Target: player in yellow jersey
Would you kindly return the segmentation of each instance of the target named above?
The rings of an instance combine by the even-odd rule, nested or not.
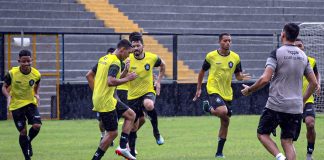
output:
[[[106,133],[92,159],[93,160],[100,160],[110,145],[117,136],[118,132],[118,114],[125,118],[120,139],[120,145],[115,152],[119,155],[132,160],[137,158],[132,156],[126,146],[128,139],[130,131],[133,127],[135,118],[135,112],[126,105],[115,98],[115,91],[117,86],[132,80],[136,79],[136,73],[130,73],[126,70],[120,74],[121,70],[121,61],[125,60],[129,56],[129,52],[132,52],[131,43],[127,40],[123,39],[118,43],[117,48],[112,54],[108,54],[104,56],[99,59],[93,84],[89,84],[89,86],[93,86],[93,94],[92,98],[94,109],[93,107],[93,111],[99,112],[100,119],[107,133]]]
[[[307,142],[307,149],[306,160],[312,160],[312,154],[314,150],[315,144],[316,135],[315,128],[315,119],[314,96],[312,95],[306,102],[304,106],[303,113],[303,119],[306,125],[307,133],[306,132]],[[310,65],[313,69],[316,78],[318,83],[316,90],[317,95],[320,95],[320,84],[321,80],[320,79],[320,75],[317,69],[316,61],[315,58],[308,56],[308,60],[310,64]],[[301,39],[296,39],[295,44],[297,47],[304,51],[304,45]],[[303,94],[304,94],[309,84],[305,76],[303,78]]]
[[[6,98],[9,109],[12,113],[12,114],[16,127],[20,133],[19,138],[19,143],[21,147],[25,160],[30,160],[30,158],[33,154],[31,143],[34,138],[36,137],[40,130],[42,124],[39,112],[37,108],[40,99],[39,96],[39,90],[41,75],[37,69],[31,67],[32,63],[31,52],[27,50],[20,50],[18,63],[21,65],[17,67],[13,67],[5,77],[3,86],[2,87],[2,91]],[[31,124],[32,126],[29,130],[28,137],[27,132],[26,119],[28,120],[28,124]],[[9,91],[10,86],[10,93]]]
[[[241,63],[239,55],[234,52],[230,50],[231,42],[231,38],[230,34],[226,33],[221,33],[219,36],[219,42],[220,48],[211,52],[207,54],[201,70],[200,70],[198,78],[197,89],[195,97],[192,99],[195,101],[200,97],[201,93],[201,87],[204,75],[207,70],[209,70],[207,85],[207,90],[209,97],[210,107],[204,108],[205,111],[210,113],[220,118],[220,123],[221,123],[218,136],[218,146],[217,151],[215,156],[220,158],[224,157],[223,153],[223,149],[227,136],[228,128],[230,121],[231,111],[230,107],[233,96],[233,92],[231,86],[233,72],[235,75],[237,80],[246,80],[250,79],[250,75],[242,73]]]
[[[97,65],[90,70],[88,72],[86,75],[86,78],[88,82],[90,88],[93,92],[93,87],[95,75],[97,69]],[[101,136],[100,141],[101,141],[105,134],[105,130],[101,120],[100,121],[99,112],[97,112],[97,119],[99,123],[99,129],[101,133]],[[110,54],[114,52],[115,48],[110,48],[107,50],[107,54]],[[113,143],[110,145],[113,146]]]
[[[154,107],[155,100],[155,96],[160,94],[160,84],[161,80],[164,75],[165,71],[165,63],[158,56],[154,54],[143,50],[144,45],[142,36],[139,32],[134,32],[130,34],[129,39],[132,44],[133,50],[133,54],[130,54],[130,67],[129,65],[130,72],[135,72],[138,77],[136,80],[129,82],[128,97],[128,105],[136,112],[135,126],[130,134],[129,145],[132,155],[136,156],[135,155],[135,144],[137,136],[136,133],[139,127],[139,123],[138,118],[142,117],[144,116],[143,111],[146,111],[148,116],[150,117],[153,128],[154,137],[155,137],[157,144],[162,145],[164,141],[163,137],[159,134],[157,113]],[[153,84],[153,67],[160,67],[159,75],[155,83]],[[157,90],[154,90],[154,84]]]

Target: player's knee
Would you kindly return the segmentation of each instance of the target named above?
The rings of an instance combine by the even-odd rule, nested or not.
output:
[[[136,117],[136,115],[134,111],[130,109],[129,108],[126,112],[126,116],[125,117],[126,119],[131,121],[134,122]]]
[[[32,125],[33,129],[38,130],[40,130],[41,126],[41,124],[34,124]]]
[[[154,109],[154,102],[153,101],[149,99],[145,99],[144,102],[144,106],[147,111],[150,111]]]
[[[315,125],[315,121],[313,117],[306,117],[305,122],[307,129],[313,129]]]
[[[118,131],[116,130],[114,131],[110,131],[107,133],[110,138],[115,139],[118,135]]]
[[[20,135],[25,136],[23,135],[27,135],[27,132],[26,128],[22,128],[24,129],[20,130]]]

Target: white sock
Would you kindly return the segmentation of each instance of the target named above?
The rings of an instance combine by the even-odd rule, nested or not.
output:
[[[105,131],[103,132],[101,132],[101,137],[104,137],[105,135]]]
[[[280,153],[276,155],[276,160],[285,160],[287,158],[281,153]]]

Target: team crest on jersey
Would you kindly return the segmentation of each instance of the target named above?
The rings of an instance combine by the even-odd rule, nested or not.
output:
[[[144,70],[148,70],[146,71],[150,70],[150,65],[149,64],[145,64],[144,68],[146,69]]]
[[[35,82],[34,80],[30,80],[29,83],[30,86],[33,86]]]
[[[233,62],[231,60],[228,64],[229,68],[232,68],[233,66]]]

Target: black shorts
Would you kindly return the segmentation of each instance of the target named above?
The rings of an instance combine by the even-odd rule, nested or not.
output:
[[[138,98],[132,100],[128,100],[129,107],[136,113],[135,123],[137,121],[139,117],[143,117],[144,115],[145,108],[144,105],[144,100],[146,99],[148,99],[152,100],[155,104],[155,101],[156,97],[154,93],[150,92]]]
[[[293,142],[297,140],[299,136],[301,127],[301,123],[302,115],[300,114],[292,114],[279,112],[271,110],[272,109],[265,108],[260,118],[260,119],[257,131],[258,134],[268,134],[268,135],[274,131],[277,127],[279,125],[281,129],[281,139],[293,139]]]
[[[14,120],[15,125],[19,132],[25,128],[26,124],[26,119],[28,120],[28,124],[32,125],[35,124],[42,124],[40,115],[38,110],[35,104],[29,104],[23,107],[12,111],[12,115]]]
[[[128,91],[126,90],[116,90],[118,98],[121,99],[119,100],[125,104],[128,104],[127,97]]]
[[[305,123],[305,119],[307,116],[311,116],[311,117],[315,118],[316,115],[314,105],[313,103],[306,103],[304,108],[303,111],[303,120]]]
[[[228,114],[226,114],[230,117],[232,115],[231,102],[232,101],[226,101],[218,94],[212,93],[214,94],[210,94],[208,95],[209,99],[210,106],[214,108],[212,109],[216,109],[218,107],[222,106],[226,106],[227,110],[228,110]]]
[[[118,120],[122,115],[123,113],[129,109],[129,107],[123,103],[118,101],[117,100],[116,108],[115,110],[108,112],[98,112],[99,114],[99,119],[101,120],[106,131],[114,131],[118,129]]]

